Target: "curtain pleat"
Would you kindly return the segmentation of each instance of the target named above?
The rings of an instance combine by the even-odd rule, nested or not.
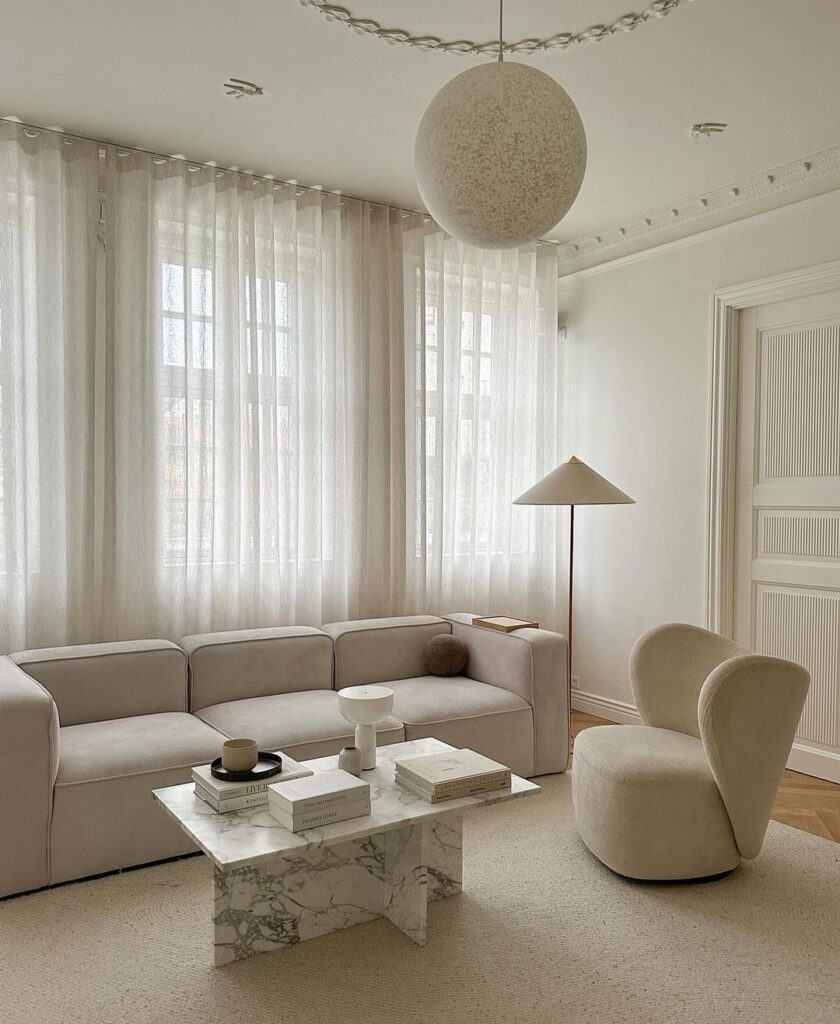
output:
[[[96,584],[94,576],[94,371],[96,308],[96,234],[98,215],[98,146],[0,121],[0,649],[8,650],[96,638]]]

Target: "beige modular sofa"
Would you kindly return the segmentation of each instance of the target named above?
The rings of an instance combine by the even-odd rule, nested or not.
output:
[[[253,735],[264,749],[282,749],[299,759],[333,754],[352,739],[352,728],[338,713],[336,689],[361,683],[385,682],[396,692],[393,713],[377,727],[380,745],[432,735],[457,746],[469,746],[510,765],[517,774],[531,776],[566,770],[568,758],[568,717],[565,637],[533,628],[505,635],[470,625],[472,615],[418,616],[333,623],[321,627],[286,627],[218,633],[184,638],[180,645],[157,639],[22,652],[0,659],[0,818],[4,826],[0,849],[0,896],[185,854],[195,848],[151,798],[152,789],[188,782],[191,768],[215,757],[225,736]],[[440,678],[423,674],[423,648],[429,637],[454,632],[470,649],[464,676]]]

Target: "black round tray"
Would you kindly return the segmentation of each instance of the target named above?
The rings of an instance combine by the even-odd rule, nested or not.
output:
[[[239,772],[229,771],[223,767],[221,757],[215,758],[211,763],[210,768],[212,776],[220,780],[236,782],[262,781],[280,773],[282,769],[282,758],[278,755],[273,753],[259,751],[257,764],[253,770]]]

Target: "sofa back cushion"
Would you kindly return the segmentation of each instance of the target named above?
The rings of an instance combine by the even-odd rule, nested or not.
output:
[[[423,676],[426,674],[423,655],[426,642],[432,637],[444,633],[451,633],[451,624],[437,616],[419,615],[412,616],[359,620],[327,624],[321,628],[333,638],[335,651],[335,688]]]
[[[9,656],[21,669],[36,680],[52,695],[57,707],[61,726],[65,726],[165,712],[187,711],[187,662],[185,654],[177,645],[165,640],[141,640],[63,647],[19,652]]]
[[[295,626],[222,632],[185,637],[180,643],[189,656],[190,686],[190,711],[197,711],[210,706],[236,700],[307,690],[332,688],[333,649],[331,638],[313,627]]]

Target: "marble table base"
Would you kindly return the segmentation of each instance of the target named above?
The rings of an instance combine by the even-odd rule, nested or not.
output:
[[[254,865],[228,869],[215,868],[214,945],[216,966],[289,946],[383,916],[421,946],[426,943],[427,901],[460,893],[462,885],[462,816],[451,815],[328,846],[313,846]]]

